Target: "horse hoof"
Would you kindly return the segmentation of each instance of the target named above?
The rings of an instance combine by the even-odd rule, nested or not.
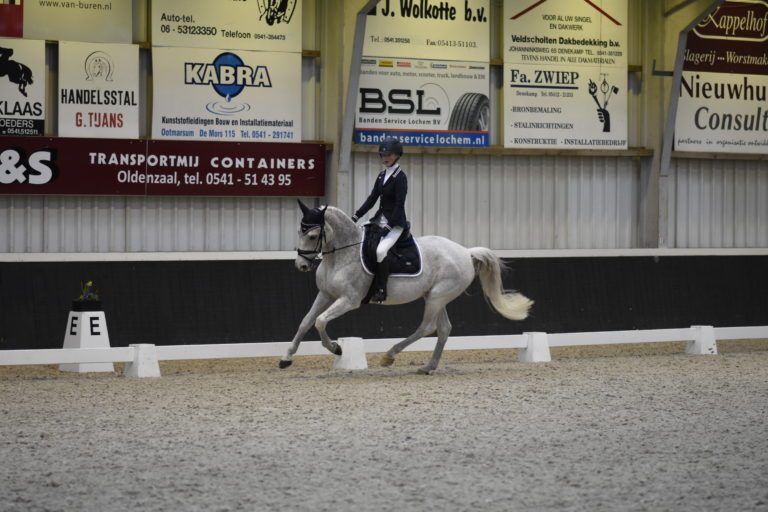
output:
[[[342,354],[342,350],[341,346],[337,343],[333,343],[331,352],[336,355],[339,356],[343,355]]]
[[[426,366],[419,368],[417,371],[418,374],[425,375],[431,375],[433,374],[435,370],[427,366]]]
[[[292,364],[292,360],[280,360],[279,363],[279,368],[282,369],[288,368]]]
[[[385,366],[386,367],[391,366],[394,362],[394,357],[390,356],[389,354],[385,353],[381,358],[380,362],[381,366]]]

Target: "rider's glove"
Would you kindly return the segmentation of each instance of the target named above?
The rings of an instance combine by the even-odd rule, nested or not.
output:
[[[359,219],[357,215],[352,215],[351,220],[352,218],[353,222],[357,223],[357,222]]]

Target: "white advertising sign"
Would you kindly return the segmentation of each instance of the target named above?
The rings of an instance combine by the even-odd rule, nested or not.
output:
[[[680,98],[677,111],[675,134],[675,149],[681,151],[726,152],[739,153],[768,153],[768,75],[734,75],[722,73],[690,72],[683,71]]]
[[[153,88],[154,92],[152,134],[154,139],[207,140],[230,140],[264,142],[301,142],[301,54],[166,47],[153,47]]]
[[[488,62],[490,55],[489,0],[380,0],[374,9],[367,15],[363,55],[374,56]]]
[[[529,0],[505,0],[504,9],[504,147],[575,149],[627,149],[627,0],[552,0],[545,2],[533,2]]]
[[[293,52],[302,52],[302,2],[298,0],[273,1],[269,0],[153,0],[151,15],[152,45],[157,46],[175,46]]]
[[[363,144],[377,144],[388,137],[395,136],[405,145],[432,146],[466,146],[470,147],[487,146],[490,120],[489,89],[489,68],[487,63],[444,61],[432,61],[409,59],[382,59],[363,57],[361,67],[355,125],[355,142]]]
[[[132,0],[99,0],[77,1],[55,0],[25,0],[23,4],[23,34],[25,38],[60,40],[97,42],[132,43]]]
[[[81,43],[77,42],[60,42],[59,48],[58,135],[64,137],[120,138],[139,138],[139,49],[136,45]]]
[[[45,98],[45,41],[14,39],[0,39],[0,66],[6,71],[0,74],[0,135],[23,136],[24,135],[44,135]]]

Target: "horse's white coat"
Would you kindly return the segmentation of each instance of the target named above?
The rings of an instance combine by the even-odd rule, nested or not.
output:
[[[485,296],[498,312],[509,319],[520,320],[526,318],[532,301],[518,293],[507,292],[502,289],[500,260],[490,249],[478,247],[469,249],[443,237],[425,236],[417,239],[422,255],[422,273],[417,277],[404,278],[390,277],[386,305],[402,304],[425,298],[424,316],[420,325],[412,335],[392,347],[382,358],[382,365],[392,364],[396,355],[413,342],[436,331],[438,338],[431,360],[418,371],[428,374],[436,369],[451,328],[445,306],[461,294],[479,274]],[[326,326],[330,321],[360,306],[370,286],[372,277],[364,271],[358,255],[359,228],[345,213],[334,207],[326,207],[324,228],[317,227],[299,235],[299,251],[314,251],[320,248],[324,254],[322,262],[317,269],[316,282],[319,292],[311,308],[302,321],[289,349],[282,360],[284,365],[291,361],[307,331],[314,325],[320,335],[323,346],[336,354],[339,346],[327,335]],[[295,265],[301,271],[311,271],[310,262],[304,256],[296,256]]]

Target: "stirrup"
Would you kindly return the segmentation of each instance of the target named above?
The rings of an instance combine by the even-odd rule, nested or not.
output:
[[[379,288],[370,299],[370,302],[377,303],[382,303],[386,301],[386,290],[382,288]]]

